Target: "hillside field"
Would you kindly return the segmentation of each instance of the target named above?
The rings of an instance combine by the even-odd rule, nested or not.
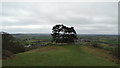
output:
[[[63,45],[61,46],[48,46],[42,47],[35,49],[25,52],[17,54],[12,59],[4,60],[3,61],[3,66],[117,66],[117,64],[116,63],[109,60],[104,57],[98,56],[95,53],[97,53],[98,53],[103,56],[105,56],[101,53],[106,53],[106,54],[108,53],[95,49],[94,50],[95,54],[94,52],[93,54],[93,51],[91,55],[90,50],[91,49],[87,46],[83,46],[69,45]],[[87,48],[88,48],[89,52],[86,51],[86,49]]]

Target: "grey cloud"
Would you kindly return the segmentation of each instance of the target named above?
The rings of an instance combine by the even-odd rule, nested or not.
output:
[[[8,31],[11,33],[22,33],[20,32],[25,33],[51,33],[51,30],[47,28],[32,28],[34,29],[26,28],[22,28],[18,29],[12,28],[10,29],[4,29],[5,32],[9,32]],[[51,29],[52,29],[52,28],[51,27]]]
[[[117,27],[118,23],[117,18],[118,16],[117,3],[111,2],[112,3],[107,2],[101,3],[96,2],[94,3],[86,2],[82,3],[78,2],[71,2],[73,3],[67,2],[60,2],[62,3],[56,2],[49,3],[47,2],[32,3],[26,2],[28,3],[22,2],[21,3],[15,2],[10,2],[12,3],[7,2],[3,2],[2,8],[3,6],[3,13],[2,11],[3,17],[3,22],[2,20],[3,25],[2,25],[3,27],[8,26],[9,29],[6,28],[7,31],[10,32],[30,32],[32,33],[32,31],[29,31],[30,28],[23,29],[19,30],[18,28],[14,29],[13,28],[9,28],[10,25],[10,27],[15,26],[20,26],[37,25],[47,25],[45,26],[53,25],[57,24],[62,23],[68,26],[72,26],[75,27],[77,32],[80,33],[85,33],[90,34],[88,33],[93,33],[100,34],[98,33],[112,34],[117,33]],[[31,29],[34,31],[43,32],[43,30],[48,33],[52,30],[49,28],[41,28],[42,30],[36,29]]]

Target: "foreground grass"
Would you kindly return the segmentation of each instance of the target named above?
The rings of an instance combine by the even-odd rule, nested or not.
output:
[[[95,56],[91,54],[86,52],[78,46],[66,45],[64,46],[48,46],[36,49],[26,52],[18,54],[15,55],[17,56],[13,59],[5,60],[3,62],[3,66],[114,66],[118,65],[104,58]]]

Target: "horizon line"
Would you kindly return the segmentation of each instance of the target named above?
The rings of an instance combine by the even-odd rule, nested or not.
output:
[[[115,34],[101,34],[97,33],[99,34],[95,33],[97,34],[85,33],[78,33],[76,34],[87,35],[120,35],[119,33]],[[14,34],[52,34],[50,33],[38,33],[36,32],[37,33],[33,33],[35,32],[31,33],[20,32],[16,33],[18,32],[14,33],[7,32],[5,33]],[[5,31],[0,31],[0,32],[4,32]]]
[[[83,35],[120,35],[120,34],[91,34],[83,33],[85,34],[78,33],[80,36],[80,34]],[[11,34],[52,34],[50,33],[8,33]]]

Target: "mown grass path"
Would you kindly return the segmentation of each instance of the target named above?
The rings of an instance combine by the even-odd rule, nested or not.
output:
[[[18,54],[15,55],[17,56],[13,59],[5,60],[3,62],[3,66],[114,66],[118,65],[104,58],[95,56],[88,53],[84,51],[79,47],[81,46],[66,45],[64,46],[48,46],[36,49],[26,52]]]

